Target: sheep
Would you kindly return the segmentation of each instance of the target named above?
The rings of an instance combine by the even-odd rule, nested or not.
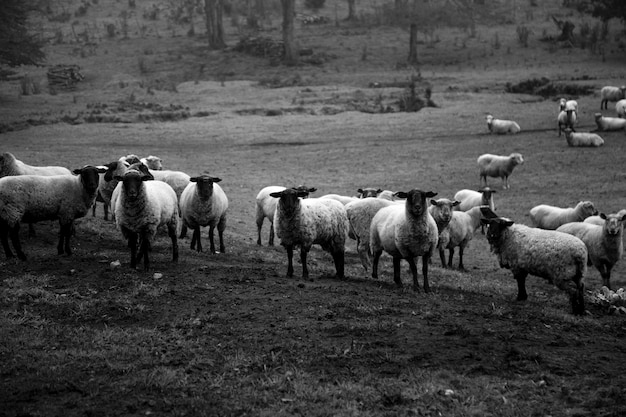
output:
[[[151,155],[147,157],[145,157],[140,159],[140,161],[150,169],[159,171],[164,169],[163,168],[162,163],[162,159],[156,156]]]
[[[575,222],[581,222],[590,216],[597,214],[594,204],[590,201],[579,201],[575,207],[563,208],[544,204],[533,207],[530,211],[530,218],[534,226],[542,229],[555,230],[560,226],[566,223]]]
[[[358,197],[342,196],[344,195],[334,194],[327,194],[319,197],[320,198],[324,198],[331,199],[335,200],[339,202],[344,206],[349,203],[355,201],[359,199]]]
[[[606,221],[599,216],[601,215],[595,215],[585,218],[583,222],[602,226],[605,222]],[[626,209],[623,209],[617,212],[617,216],[622,216],[626,214]]]
[[[508,178],[511,174],[516,166],[524,163],[523,156],[519,153],[512,153],[508,156],[502,156],[490,154],[484,154],[478,157],[477,161],[479,169],[481,188],[483,181],[486,187],[487,185],[487,177],[500,177],[502,180],[504,189],[510,188],[508,182]]]
[[[481,208],[489,206],[476,206],[467,211],[454,211],[447,228],[447,241],[445,245],[439,245],[440,257],[445,268],[445,255],[444,250],[449,249],[448,268],[452,268],[454,249],[459,246],[459,260],[458,269],[462,271],[466,270],[463,263],[463,258],[464,250],[472,239],[476,230],[481,224],[482,215]]]
[[[626,127],[626,119],[622,118],[610,117],[603,117],[601,113],[595,113],[595,120],[597,127],[599,131],[615,131],[624,130]]]
[[[128,240],[128,244],[131,253],[130,266],[135,269],[138,261],[144,258],[144,270],[148,272],[150,265],[148,253],[151,249],[151,242],[159,226],[166,226],[172,243],[173,262],[178,262],[178,247],[176,234],[179,218],[179,211],[178,200],[175,192],[169,184],[161,181],[152,181],[152,176],[148,173],[135,169],[130,169],[122,175],[114,176],[119,183],[116,190],[120,190],[119,196],[115,201],[114,209],[117,228],[121,231],[124,238]],[[136,253],[139,246],[139,254]]]
[[[293,263],[293,250],[295,246],[300,246],[300,258],[302,266],[302,278],[308,279],[307,255],[313,244],[320,244],[323,249],[332,255],[335,266],[337,278],[341,279],[345,278],[344,267],[345,241],[348,229],[348,219],[344,206],[336,200],[328,199],[302,199],[308,195],[307,191],[292,189],[286,189],[276,192],[271,192],[270,196],[278,200],[273,223],[276,230],[276,234],[287,251],[288,262],[287,277],[292,277],[294,272]]]
[[[495,119],[490,113],[486,117],[488,129],[489,129],[490,133],[501,134],[511,133],[514,134],[519,133],[521,130],[519,124],[514,121],[509,120]]]
[[[20,222],[26,222],[31,223],[48,220],[58,220],[60,227],[59,239],[57,249],[59,255],[64,254],[71,255],[70,238],[74,230],[74,220],[84,216],[92,205],[96,197],[99,175],[104,169],[91,166],[87,166],[72,171],[76,176],[61,175],[51,176],[28,175],[0,177],[0,237],[7,259],[14,256],[7,241],[9,235],[19,259],[26,260],[19,238],[19,230]]]
[[[485,186],[477,191],[466,189],[459,190],[454,196],[454,200],[460,201],[460,204],[455,207],[456,210],[463,211],[467,211],[472,208],[477,206],[486,205],[490,207],[494,211],[496,210],[493,196],[497,191]]]
[[[113,178],[117,175],[123,175],[131,164],[124,159],[122,156],[119,160],[107,163],[102,166],[105,170],[104,174],[100,175],[96,202],[103,202],[104,219],[108,221],[108,214],[111,207],[111,201],[113,192],[118,183],[119,182]],[[92,216],[95,217],[96,207],[95,202],[92,209]]]
[[[172,187],[179,201],[183,191],[187,187],[190,182],[190,176],[182,171],[164,170],[156,170],[148,169],[150,174],[153,176],[154,180],[165,182]],[[184,222],[183,222],[179,238],[183,238],[186,237],[187,231],[187,227]]]
[[[395,202],[390,200],[379,198],[366,198],[359,199],[346,205],[345,207],[349,223],[349,236],[357,241],[357,249],[362,265],[366,271],[371,266],[370,245],[370,226],[373,218],[380,209],[395,204],[402,204],[405,202]]]
[[[378,192],[377,198],[392,201],[397,201],[402,200],[403,202],[403,199],[402,199],[396,195],[396,192],[389,190],[382,190],[379,194]]]
[[[428,267],[429,261],[438,244],[438,231],[436,222],[428,211],[428,200],[438,194],[431,191],[425,192],[416,188],[406,192],[397,191],[396,195],[407,200],[403,203],[383,208],[373,217],[370,229],[370,247],[373,255],[372,274],[373,279],[378,279],[378,263],[383,250],[393,257],[394,275],[394,281],[398,287],[402,286],[400,275],[400,261],[405,258],[409,264],[413,279],[413,286],[415,291],[419,290],[415,257],[422,256],[423,287],[425,292],[430,292],[428,280]]]
[[[617,87],[613,86],[603,86],[600,92],[601,98],[601,109],[608,109],[608,102],[617,102],[622,99],[626,98],[625,96],[626,86]]]
[[[262,245],[261,236],[261,231],[265,217],[269,220],[270,224],[268,246],[274,246],[274,231],[273,222],[278,200],[270,196],[270,193],[283,191],[286,187],[280,186],[268,186],[259,191],[256,197],[256,220],[258,235],[257,243],[260,247]],[[305,193],[303,198],[307,198],[309,193],[314,193],[317,189],[313,187],[310,188],[303,185],[299,185],[299,186],[293,188]]]
[[[559,111],[563,111],[567,109],[568,108],[572,108],[577,114],[578,112],[578,105],[577,101],[573,100],[568,100],[564,98],[561,98],[559,102]]]
[[[444,249],[448,244],[450,240],[450,235],[449,224],[452,219],[454,210],[460,203],[460,201],[447,199],[448,198],[441,198],[436,200],[432,199],[430,200],[431,206],[427,209],[437,224],[438,234],[438,242],[437,249],[438,249],[443,268],[447,267],[446,266]]]
[[[585,313],[584,298],[584,277],[586,273],[588,252],[586,246],[580,239],[568,234],[551,230],[538,229],[515,223],[510,219],[499,217],[488,208],[482,208],[483,222],[488,225],[487,232],[487,239],[493,252],[497,257],[501,268],[506,268],[512,271],[518,287],[517,301],[525,301],[528,297],[525,286],[526,278],[529,274],[544,278],[569,294],[573,314],[580,315]]]
[[[202,249],[200,234],[200,227],[210,226],[209,232],[210,248],[211,253],[216,253],[214,241],[214,231],[217,225],[220,246],[219,251],[225,254],[225,247],[223,238],[223,234],[226,224],[226,214],[228,207],[228,199],[222,188],[216,183],[221,182],[220,178],[203,175],[190,177],[190,182],[181,195],[179,204],[183,223],[193,230],[193,234],[191,244],[191,249],[194,250],[197,242],[197,251],[201,253]]]
[[[588,132],[574,132],[570,129],[565,129],[565,136],[569,147],[598,147],[603,146],[604,142],[603,138],[597,134]]]
[[[626,214],[608,214],[600,213],[600,218],[605,221],[602,226],[581,222],[568,223],[559,227],[557,231],[570,234],[582,240],[586,246],[588,253],[588,265],[593,265],[600,273],[603,281],[603,285],[610,289],[610,279],[611,271],[614,266],[621,258],[624,252],[623,239],[624,220],[626,220]]]
[[[370,188],[359,188],[357,191],[357,197],[360,198],[374,197],[378,197],[381,192],[382,194],[383,190],[379,188],[368,187]]]
[[[575,131],[574,126],[577,122],[577,114],[573,108],[567,108],[560,112],[557,117],[558,135],[560,137],[562,132],[567,129],[572,129],[570,130]]]
[[[615,108],[616,114],[618,118],[626,118],[626,99],[621,99],[623,100],[620,100],[616,103]]]

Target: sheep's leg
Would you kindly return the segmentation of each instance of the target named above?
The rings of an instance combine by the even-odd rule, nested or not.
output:
[[[140,257],[142,253],[144,257],[143,264],[144,262],[144,271],[148,271],[150,267],[149,254],[150,249],[150,244],[149,240],[145,234],[146,233],[142,233],[140,247],[139,249],[140,253]]]
[[[136,268],[137,260],[137,245],[138,237],[137,233],[129,231],[127,233],[129,239],[128,240],[128,247],[130,248],[131,254],[130,266],[134,269]]]
[[[424,290],[427,294],[430,290],[428,279],[428,264],[430,257],[429,253],[428,255],[423,255],[422,257],[423,263],[422,267],[422,271],[424,283],[423,284]],[[415,281],[415,285],[417,285],[417,281]]]
[[[288,260],[287,277],[290,277],[289,278],[293,277],[294,270],[293,263],[293,245],[288,245],[286,246],[285,246],[287,253]]]
[[[340,250],[332,251],[332,255],[334,262],[336,270],[336,274],[337,278],[342,279],[346,278],[345,277],[344,266],[344,252]]]
[[[209,230],[210,251],[213,254],[217,253],[216,252],[214,241],[214,233],[215,227],[214,225],[210,225]]]
[[[446,268],[445,251],[445,249],[443,248],[439,248],[439,253],[441,261],[442,267],[442,268]]]
[[[463,263],[463,258],[464,248],[465,247],[461,246],[459,248],[459,267],[458,265],[459,270],[463,271],[467,271],[466,270]]]
[[[597,268],[601,275],[603,281],[603,285],[610,289],[610,276],[612,268],[610,265],[604,264],[602,264],[597,266]]]
[[[380,250],[373,253],[372,272],[372,278],[377,279],[378,279],[378,267],[379,259],[382,254],[382,250]]]
[[[10,248],[8,240],[9,228],[7,223],[1,220],[0,225],[0,240],[1,240],[4,251],[7,258],[12,258],[15,256],[14,255]]]
[[[201,237],[201,230],[200,226],[198,226],[194,228],[193,227],[192,238],[190,247],[193,251],[193,249],[197,249],[197,252],[202,252]]]
[[[172,250],[173,256],[172,261],[177,263],[179,254],[178,251],[178,246],[176,230],[176,225],[172,221],[168,226],[168,235],[170,236],[172,243]]]
[[[184,222],[181,228],[181,232],[179,236],[181,239],[186,237],[187,235],[187,230],[188,228],[186,224]]]
[[[416,259],[418,258],[410,258],[408,259],[407,259],[412,276],[413,280],[413,287],[414,291],[419,291],[419,287],[417,270]],[[425,260],[424,258],[424,262],[427,262],[426,258]]]
[[[449,255],[448,264],[448,268],[452,269],[453,268],[453,264],[454,248],[449,248]]]
[[[260,226],[257,220],[257,230],[258,232],[257,245],[262,246],[261,234],[262,226],[262,222]]]
[[[94,201],[92,208],[92,217],[95,217],[96,215],[96,209],[97,203]]]
[[[108,221],[109,219],[109,206],[105,201],[103,204],[104,218],[104,220]],[[94,209],[95,207],[95,202],[94,204]]]
[[[273,224],[271,221],[270,225],[269,234],[269,239],[268,244],[269,246],[273,246],[274,244],[274,231]]]
[[[220,253],[225,253],[225,247],[223,235],[226,225],[226,217],[222,217],[219,222],[217,226],[220,246]]]
[[[369,256],[369,242],[366,240],[360,240],[357,236],[357,249],[361,263],[365,270],[367,271],[371,263]]]
[[[302,278],[304,279],[308,279],[309,277],[309,273],[307,265],[307,254],[308,250],[304,247],[302,245],[300,252],[300,257],[302,265]]]
[[[20,227],[19,222],[16,222],[15,226],[9,229],[10,238],[17,255],[20,260],[24,261],[26,260],[26,256],[22,250],[20,241],[19,234]]]
[[[59,238],[57,249],[59,255],[66,253],[67,255],[71,255],[71,249],[69,243],[72,231],[72,223],[66,224],[60,223]]]
[[[393,257],[394,282],[395,282],[397,286],[401,288],[403,285],[402,286],[401,275],[401,258],[399,257]]]
[[[528,297],[525,286],[525,281],[528,274],[526,271],[514,270],[513,273],[518,285],[518,290],[517,301],[525,301]]]

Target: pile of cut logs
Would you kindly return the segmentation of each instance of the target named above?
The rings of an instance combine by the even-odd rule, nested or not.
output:
[[[76,83],[84,79],[84,76],[81,74],[79,65],[56,65],[49,68],[47,72],[48,83],[50,88],[57,90],[74,90],[76,87]]]
[[[270,58],[282,58],[284,54],[284,43],[281,41],[266,37],[249,37],[239,41],[239,43],[234,47],[234,51],[243,52],[251,55]]]

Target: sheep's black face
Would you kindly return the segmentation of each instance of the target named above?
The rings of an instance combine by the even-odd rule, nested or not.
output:
[[[419,217],[424,214],[428,207],[427,202],[427,198],[433,197],[438,193],[420,191],[422,190],[413,189],[407,193],[407,199],[406,204],[407,208],[413,216]]]
[[[142,185],[143,178],[140,172],[134,171],[129,171],[124,175],[122,180],[125,193],[128,199],[132,201],[137,199],[140,193]]]
[[[493,218],[491,219],[483,220],[483,223],[489,224],[488,225],[486,236],[488,241],[491,245],[496,245],[501,239],[503,234],[507,228],[513,224],[513,222],[507,219],[501,218]]]
[[[113,178],[118,167],[118,161],[114,161],[104,165],[105,167],[106,165],[106,171],[104,174],[104,179],[107,183],[114,179]]]
[[[271,193],[270,196],[281,199],[279,201],[279,205],[283,212],[288,216],[292,215],[300,207],[299,198],[308,195],[308,193],[304,191],[298,191],[294,189],[286,189],[280,192]]]
[[[366,188],[362,189],[360,188],[356,191],[359,193],[361,198],[374,197],[376,197],[384,190],[380,189],[370,188]]]
[[[211,198],[213,194],[213,184],[221,181],[221,179],[216,177],[212,177],[207,175],[201,175],[201,176],[189,178],[191,182],[195,182],[197,185],[197,191],[200,199],[205,201]]]
[[[88,193],[91,194],[95,193],[98,187],[99,183],[99,173],[103,173],[104,169],[99,168],[92,166],[86,166],[80,169],[76,169],[72,172],[75,174],[80,175],[83,186]]]

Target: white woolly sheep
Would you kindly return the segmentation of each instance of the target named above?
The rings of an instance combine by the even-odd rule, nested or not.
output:
[[[130,266],[134,269],[139,261],[144,257],[144,270],[148,271],[150,266],[149,253],[151,249],[151,242],[160,226],[167,227],[168,234],[172,241],[173,263],[178,261],[178,247],[176,234],[179,218],[178,200],[174,191],[170,185],[161,181],[152,181],[152,176],[135,169],[130,169],[122,176],[114,177],[119,183],[116,189],[121,191],[115,202],[114,208],[117,227],[128,241],[131,254]],[[139,254],[136,253],[139,246]]]
[[[460,201],[460,204],[455,207],[456,210],[463,211],[467,211],[476,206],[487,205],[494,211],[496,210],[493,196],[497,191],[485,186],[477,191],[466,189],[459,190],[454,196],[454,200]]]
[[[620,100],[616,103],[615,108],[616,114],[618,118],[626,118],[626,99],[621,99],[623,100]]]
[[[530,211],[530,219],[535,226],[542,229],[556,230],[561,225],[572,222],[582,222],[588,217],[597,214],[597,210],[591,201],[581,201],[574,207],[563,208],[544,204],[533,207]]]
[[[293,251],[295,246],[300,246],[300,258],[302,266],[302,277],[306,279],[310,276],[307,265],[307,255],[313,244],[319,244],[323,249],[332,255],[336,270],[336,276],[342,280],[345,276],[344,267],[345,241],[348,229],[348,221],[346,211],[343,205],[336,200],[328,199],[303,199],[309,192],[292,189],[287,189],[277,192],[273,192],[269,195],[279,200],[274,216],[274,225],[277,236],[286,250],[288,259],[287,277],[293,277]]]
[[[605,140],[597,134],[588,132],[574,132],[570,129],[565,129],[565,136],[569,147],[599,147],[603,145]]]
[[[383,190],[379,188],[367,187],[369,188],[359,188],[357,191],[357,197],[360,198],[374,197],[378,197],[379,194],[383,192]]]
[[[626,86],[617,87],[613,86],[603,86],[600,92],[601,98],[601,109],[608,109],[608,102],[616,102],[625,98]]]
[[[344,205],[344,206],[349,203],[350,203],[359,199],[358,197],[353,197],[336,194],[328,194],[318,197],[321,198],[332,199],[337,201]]]
[[[372,219],[370,230],[370,246],[373,256],[372,277],[378,279],[378,263],[383,250],[393,257],[394,281],[398,287],[402,286],[400,275],[400,264],[402,259],[406,259],[409,264],[413,279],[413,286],[416,292],[419,288],[415,258],[422,256],[423,287],[425,292],[430,292],[428,280],[428,267],[429,261],[438,244],[438,231],[436,222],[428,211],[428,200],[438,194],[431,191],[426,192],[416,189],[406,192],[397,192],[398,197],[406,198],[405,204],[398,204],[383,208]]]
[[[67,168],[60,166],[35,166],[29,165],[15,158],[15,156],[8,152],[0,154],[0,177],[24,175],[38,175],[42,176],[63,175],[72,175],[72,172]]]
[[[450,234],[449,225],[453,217],[453,210],[461,203],[458,201],[445,198],[439,199],[430,199],[431,205],[428,209],[436,224],[437,224],[438,234],[438,240],[437,249],[438,249],[443,268],[446,268],[445,255],[444,250],[447,246],[450,240]]]
[[[597,113],[593,116],[595,116],[595,120],[597,127],[599,131],[615,131],[624,130],[626,127],[626,119],[622,118],[610,117],[604,117],[601,113]]]
[[[271,192],[279,192],[285,190],[287,187],[279,186],[268,186],[260,190],[256,197],[256,220],[258,235],[257,244],[262,246],[261,235],[261,231],[265,217],[269,220],[270,224],[268,245],[273,247],[274,243],[274,225],[273,227],[274,216],[278,202],[278,200],[270,196]],[[305,193],[303,198],[307,198],[309,193],[314,193],[317,189],[312,187],[310,188],[302,185],[292,188]]]
[[[217,184],[222,179],[206,175],[195,176],[190,178],[190,182],[185,189],[182,194],[179,202],[183,224],[194,230],[190,248],[195,250],[197,242],[197,251],[201,253],[202,249],[200,231],[201,227],[209,226],[209,231],[210,249],[211,253],[216,253],[214,241],[214,231],[217,226],[219,241],[219,251],[225,254],[225,247],[223,237],[223,233],[226,226],[226,214],[228,207],[228,199],[221,187]]]
[[[484,181],[484,186],[487,187],[487,177],[501,177],[504,189],[509,188],[508,179],[516,166],[524,163],[523,156],[519,153],[512,153],[508,156],[504,156],[489,154],[484,154],[478,157],[477,162],[479,169],[481,188]]]
[[[510,269],[517,282],[518,289],[517,300],[522,301],[528,298],[525,286],[526,278],[529,274],[544,278],[569,294],[573,314],[580,315],[585,313],[584,298],[584,279],[587,269],[587,260],[588,254],[586,246],[580,239],[568,234],[551,230],[544,230],[514,223],[512,220],[499,217],[488,208],[483,208],[482,213],[484,217],[483,221],[488,225],[487,238],[493,253],[497,256],[500,267]]]
[[[396,195],[396,192],[389,190],[382,190],[379,194],[378,192],[377,198],[391,201],[395,201],[404,200],[402,199]]]
[[[130,165],[130,163],[125,160],[125,157],[121,157],[119,160],[108,163],[104,165],[105,171],[103,175],[100,175],[96,202],[103,202],[104,219],[108,221],[108,214],[111,207],[111,201],[113,192],[118,183],[119,182],[113,178],[116,176],[120,176],[124,174]],[[96,209],[96,204],[94,203],[91,215],[95,217]]]
[[[573,109],[577,114],[578,112],[578,105],[577,101],[573,100],[568,100],[564,98],[561,98],[559,102],[559,111],[563,111],[569,108]]]
[[[583,222],[568,223],[559,227],[556,231],[567,233],[577,237],[585,243],[588,253],[588,265],[593,265],[600,273],[603,281],[603,285],[610,289],[610,279],[611,271],[616,263],[620,260],[624,252],[623,239],[624,220],[626,220],[626,214],[612,214],[606,215],[600,212],[600,217],[604,220],[604,224],[601,226]]]
[[[8,243],[9,234],[19,260],[25,260],[26,256],[22,250],[19,235],[20,222],[27,222],[31,223],[49,220],[58,220],[60,227],[59,239],[57,247],[58,253],[71,255],[70,240],[74,227],[74,220],[84,216],[88,212],[96,197],[99,173],[104,170],[93,166],[87,166],[73,171],[76,176],[61,175],[51,176],[28,175],[0,177],[0,237],[6,256],[10,258],[13,254]]]
[[[373,218],[380,209],[395,204],[403,204],[403,202],[396,202],[385,199],[377,198],[362,198],[348,204],[345,207],[349,222],[349,236],[357,241],[357,250],[363,267],[367,271],[371,265],[370,240],[370,226]]]
[[[140,160],[143,164],[147,166],[150,170],[154,170],[158,171],[163,170],[162,159],[156,156],[150,155],[150,156],[142,158]]]
[[[605,222],[606,221],[599,216],[601,215],[594,215],[586,218],[585,218],[583,222],[586,223],[603,226]],[[620,216],[626,215],[626,209],[623,209],[619,211],[618,210],[617,215]]]
[[[153,176],[155,180],[164,182],[171,186],[175,193],[179,202],[182,193],[189,183],[190,177],[189,175],[181,171],[165,170],[149,170],[149,173]],[[183,223],[179,237],[180,238],[186,237],[187,230],[187,226]]]
[[[558,134],[560,137],[562,132],[568,129],[575,131],[574,126],[577,122],[577,114],[573,108],[566,108],[565,110],[560,112],[557,118]]]
[[[519,133],[521,130],[519,124],[514,121],[509,120],[495,119],[490,113],[486,117],[488,129],[489,129],[490,133],[501,134],[511,133],[514,134]]]
[[[445,268],[445,255],[444,250],[448,248],[449,254],[447,268],[452,268],[455,247],[459,247],[459,259],[458,270],[465,271],[463,256],[465,249],[474,236],[476,230],[481,224],[482,215],[481,208],[489,206],[476,206],[467,211],[454,211],[447,228],[447,241],[445,245],[439,245],[440,256],[442,260],[442,264]]]

